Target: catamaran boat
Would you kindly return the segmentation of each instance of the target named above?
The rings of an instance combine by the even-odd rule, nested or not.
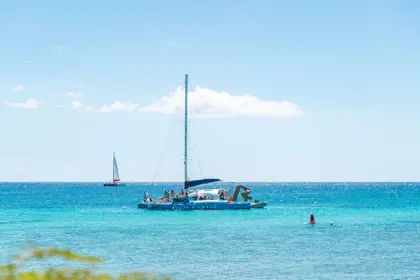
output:
[[[188,175],[188,121],[188,74],[185,75],[185,118],[184,127],[185,131],[184,135],[184,188],[183,195],[180,195],[170,198],[161,199],[161,201],[151,200],[147,197],[144,198],[144,201],[138,204],[138,208],[142,208],[150,210],[229,210],[240,209],[263,208],[267,205],[267,202],[252,201],[252,197],[249,195],[252,190],[242,185],[236,186],[234,194],[231,197],[228,190],[223,188],[205,189],[197,189],[195,187],[223,181],[220,179],[212,178],[193,180],[189,180]],[[238,198],[240,191],[244,191],[241,194],[242,200],[239,202]]]
[[[125,184],[121,183],[119,176],[118,166],[117,163],[115,155],[115,151],[113,154],[113,180],[110,182],[104,183],[104,186],[110,186],[114,187],[121,186],[125,186]]]

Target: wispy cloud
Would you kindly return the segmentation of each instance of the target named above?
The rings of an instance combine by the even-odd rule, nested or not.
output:
[[[68,52],[69,47],[66,45],[57,45],[53,46],[54,53],[55,51],[58,54],[64,54],[67,50]]]
[[[235,96],[225,92],[220,92],[210,89],[197,87],[194,92],[189,92],[189,108],[192,113],[192,117],[203,118],[231,117],[238,116],[263,117],[269,118],[276,117],[295,117],[303,114],[303,111],[295,104],[287,101],[261,100],[255,96],[247,95],[241,95]],[[156,112],[166,114],[172,114],[182,112],[184,105],[184,93],[183,89],[179,87],[176,91],[149,106],[139,109],[139,111],[146,112]]]
[[[72,107],[72,108],[77,109],[81,108],[82,107],[82,103],[79,101],[75,101],[71,103]]]
[[[129,102],[131,101],[123,102],[119,101],[115,101],[110,105],[103,105],[99,110],[99,112],[104,113],[116,111],[121,111],[132,112],[136,111],[139,107],[139,105],[134,103]]]
[[[20,84],[15,86],[14,86],[9,90],[16,92],[22,92],[26,89],[21,85]]]
[[[167,41],[166,44],[167,45],[175,48],[177,45],[175,41]]]
[[[69,170],[67,169],[72,169],[72,165],[68,164],[63,166],[62,165],[62,169]]]
[[[84,94],[81,92],[68,92],[64,94],[64,96],[73,98],[77,98],[82,96]]]
[[[305,113],[294,103],[288,101],[266,100],[260,100],[258,97],[250,95],[232,95],[228,92],[218,91],[206,88],[197,87],[194,91],[189,92],[189,109],[191,113],[191,117],[202,118],[219,118],[245,116],[252,117],[270,118],[287,117],[297,117]],[[173,92],[154,103],[146,107],[142,107],[138,104],[130,101],[116,101],[110,104],[105,104],[101,106],[88,106],[79,101],[74,101],[68,106],[64,107],[91,112],[105,113],[116,112],[153,112],[165,114],[175,114],[184,111],[184,90],[180,87]],[[66,96],[77,97],[83,95],[80,93],[67,93]]]
[[[169,41],[165,41],[164,44],[170,48],[178,49],[191,48],[189,47],[191,46],[183,44],[186,42],[178,42],[171,40]]]
[[[68,108],[77,110],[81,110],[89,112],[104,113],[114,112],[118,111],[123,112],[137,112],[138,107],[139,109],[139,104],[133,103],[129,101],[124,102],[120,101],[116,101],[108,105],[105,104],[101,106],[96,106],[86,105],[79,101],[74,101],[69,105],[56,105],[57,108]]]
[[[36,63],[34,61],[30,60],[26,60],[22,62],[25,64],[31,64]]]
[[[33,167],[31,166],[27,166],[23,167],[17,167],[16,166],[15,171],[20,172],[33,170]]]
[[[35,109],[39,107],[40,103],[35,99],[28,99],[27,101],[23,103],[19,103],[5,102],[3,103],[7,106],[18,108],[27,109]]]
[[[89,112],[95,111],[94,107],[86,105],[79,101],[72,101],[70,105],[66,105],[58,104],[60,105],[55,105],[55,107],[60,108],[64,108],[78,110],[83,110]],[[98,112],[99,112],[99,109],[95,110]]]

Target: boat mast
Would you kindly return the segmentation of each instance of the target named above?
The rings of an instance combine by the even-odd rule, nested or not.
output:
[[[115,158],[115,152],[113,152],[113,172],[112,181],[114,184],[115,180],[115,170],[114,166]]]
[[[184,136],[184,189],[187,189],[188,181],[188,162],[187,164],[188,158],[188,74],[186,74],[185,77],[185,118],[184,131],[185,135]]]

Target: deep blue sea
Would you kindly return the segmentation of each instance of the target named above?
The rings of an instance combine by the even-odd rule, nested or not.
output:
[[[105,262],[97,268],[109,272],[148,271],[172,276],[176,279],[420,279],[420,183],[260,183],[244,184],[252,188],[252,195],[255,199],[266,200],[269,204],[266,209],[227,211],[212,211],[168,212],[141,210],[137,209],[137,203],[142,200],[144,189],[150,194],[160,196],[165,188],[179,190],[180,184],[162,184],[158,187],[150,184],[131,184],[127,187],[111,188],[92,183],[0,183],[0,265],[8,262],[12,253],[18,253],[21,245],[34,240],[40,245],[70,248],[78,253],[102,257]],[[315,215],[316,225],[308,225],[310,213]],[[29,268],[40,268],[40,263],[29,263]],[[62,264],[53,260],[52,265]]]

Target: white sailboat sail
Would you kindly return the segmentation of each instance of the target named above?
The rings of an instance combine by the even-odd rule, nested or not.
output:
[[[120,180],[118,168],[117,162],[115,157],[115,153],[114,152],[113,161],[113,181],[115,182],[119,182]]]

